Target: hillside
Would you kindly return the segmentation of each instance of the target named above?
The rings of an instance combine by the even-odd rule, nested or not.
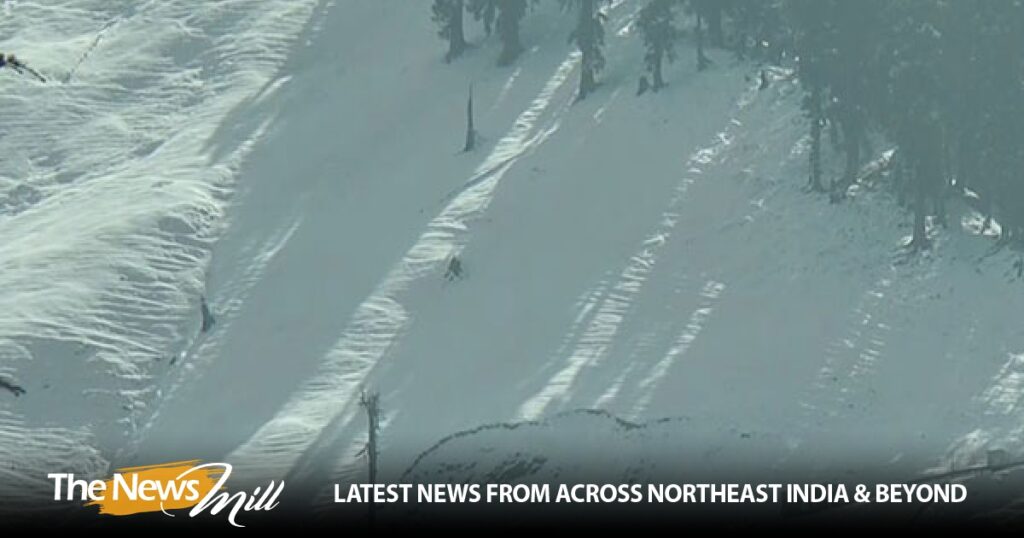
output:
[[[882,180],[859,185],[841,205],[806,191],[807,139],[799,85],[788,66],[770,70],[770,87],[759,91],[759,67],[713,48],[711,69],[697,74],[689,41],[681,42],[662,92],[635,97],[641,45],[631,25],[641,3],[622,0],[607,6],[606,64],[596,93],[575,102],[579,55],[566,41],[571,16],[546,3],[523,21],[525,52],[512,67],[495,67],[498,45],[473,26],[467,55],[447,65],[426,2],[265,0],[204,6],[169,0],[127,9],[97,1],[87,13],[60,4],[37,26],[39,6],[16,4],[0,28],[9,30],[0,50],[35,51],[32,63],[58,81],[44,85],[4,76],[0,178],[0,373],[27,389],[21,398],[0,393],[0,456],[11,483],[47,492],[43,470],[58,465],[101,476],[109,467],[193,458],[231,462],[245,482],[277,478],[316,485],[364,479],[365,418],[358,404],[363,388],[382,394],[382,470],[398,477],[442,437],[486,424],[546,421],[568,410],[595,409],[635,422],[659,421],[672,454],[721,452],[723,469],[752,441],[734,432],[754,432],[763,466],[827,471],[897,465],[910,474],[981,463],[993,448],[1020,458],[1024,364],[1024,289],[1012,266],[1018,257],[979,233],[980,215],[956,206],[952,227],[932,229],[934,248],[911,256],[903,248],[911,225]],[[471,83],[481,144],[462,154],[467,90]],[[205,296],[217,321],[207,333],[199,332],[199,298]],[[546,429],[555,446],[578,440],[577,429]],[[452,255],[464,264],[463,278],[444,278]],[[605,449],[605,441],[572,445],[585,455]],[[842,156],[827,150],[828,173],[837,174]],[[872,159],[881,159],[890,146],[878,139]],[[636,445],[626,436],[620,466]]]

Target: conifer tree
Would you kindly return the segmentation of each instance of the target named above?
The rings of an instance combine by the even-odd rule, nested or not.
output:
[[[498,6],[500,0],[470,0],[467,9],[474,15],[474,19],[483,23],[486,35],[489,36],[492,34]]]
[[[463,0],[434,0],[432,7],[432,20],[439,26],[438,35],[448,42],[449,47],[445,57],[445,62],[450,62],[462,54],[465,50],[467,45],[465,39],[463,25]]]
[[[705,16],[711,9],[714,0],[693,0],[696,19],[695,36],[696,34],[696,61],[697,71],[703,71],[707,69],[711,63],[704,50],[704,20]]]
[[[663,61],[673,62],[675,58],[673,43],[677,31],[673,21],[674,16],[673,9],[676,0],[650,0],[642,9],[637,20],[637,26],[644,40],[645,50],[644,60],[646,69],[652,78],[651,89],[656,92],[665,86],[662,68]]]
[[[503,45],[498,61],[498,65],[507,65],[513,62],[521,53],[523,49],[520,39],[520,22],[525,15],[527,7],[527,0],[503,0],[499,2],[496,28]]]
[[[810,149],[809,153],[810,169],[809,186],[812,191],[824,192],[825,188],[822,179],[822,132],[826,121],[825,114],[825,101],[827,94],[827,75],[825,68],[829,31],[826,23],[830,6],[822,0],[793,0],[789,3],[787,14],[797,28],[794,34],[800,81],[806,92],[802,105],[810,126]]]
[[[575,6],[577,10],[577,24],[570,36],[570,40],[576,44],[581,53],[580,80],[577,100],[584,99],[597,88],[596,75],[604,66],[605,60],[602,50],[604,42],[604,31],[603,27],[604,15],[598,11],[597,6],[601,0],[563,0],[563,6]]]
[[[467,9],[473,14],[474,18],[484,24],[485,32],[489,36],[496,30],[502,43],[502,49],[498,59],[498,65],[502,66],[512,64],[522,52],[523,48],[520,38],[520,24],[526,13],[528,7],[536,3],[525,0],[470,0]]]
[[[1024,2],[1017,0],[677,0],[646,0],[636,24],[645,45],[644,63],[648,75],[641,79],[641,90],[664,87],[663,64],[673,59],[673,5],[684,5],[696,21],[697,69],[708,68],[705,44],[735,46],[737,54],[752,60],[780,62],[786,56],[796,60],[796,75],[805,91],[803,107],[809,126],[809,189],[829,192],[833,202],[843,198],[860,178],[861,167],[872,156],[869,138],[894,145],[892,177],[901,197],[909,199],[914,221],[910,246],[916,250],[929,246],[929,221],[944,223],[947,199],[956,196],[985,216],[984,228],[999,229],[1001,242],[1024,240],[1024,63]],[[521,51],[519,25],[530,2],[523,0],[435,0],[433,16],[449,46],[449,61],[466,47],[461,31],[461,10],[466,7],[485,28],[500,35],[503,45],[500,63],[512,62]],[[574,11],[575,23],[570,38],[580,51],[579,100],[593,92],[603,63],[603,16],[598,8],[604,0],[562,0],[563,8]],[[829,133],[841,172],[826,179],[824,162],[833,156],[822,144],[824,134]]]

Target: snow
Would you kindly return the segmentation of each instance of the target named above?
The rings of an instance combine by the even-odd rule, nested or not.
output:
[[[228,3],[154,2],[140,3],[78,0],[46,3],[4,2],[0,49],[17,55],[52,80],[42,85],[5,70],[2,77],[0,155],[0,305],[0,374],[25,386],[26,395],[0,404],[0,452],[7,462],[5,485],[32,488],[46,481],[43,470],[62,467],[93,475],[104,469],[97,449],[110,459],[158,394],[155,384],[164,374],[170,358],[193,337],[202,276],[242,159],[259,135],[259,120],[236,128],[229,114],[248,100],[257,99],[309,17],[313,1]]]
[[[169,1],[137,4],[71,0],[46,6],[10,1],[1,44],[59,82],[41,85],[4,73],[0,125],[0,375],[23,384],[29,393],[17,399],[0,392],[0,458],[2,475],[43,493],[52,468],[102,476],[108,467],[195,458],[232,463],[240,480],[330,483],[364,480],[365,419],[358,403],[363,389],[382,393],[382,468],[387,476],[430,475],[440,463],[499,446],[480,470],[529,445],[555,469],[599,459],[614,477],[667,454],[715,474],[746,460],[763,467],[829,471],[898,467],[908,473],[978,464],[992,448],[1021,458],[1024,330],[1015,320],[1024,298],[1009,252],[993,252],[976,215],[961,207],[950,221],[963,227],[932,230],[935,249],[914,257],[901,251],[910,220],[885,190],[868,184],[839,206],[805,191],[807,143],[798,85],[783,71],[761,92],[755,67],[713,50],[714,67],[698,75],[687,44],[666,71],[669,87],[655,95],[634,96],[641,46],[629,25],[640,4],[627,0],[608,5],[607,64],[599,91],[575,103],[578,54],[565,42],[574,17],[546,4],[523,21],[524,55],[510,68],[495,68],[498,44],[471,25],[467,36],[477,45],[447,66],[425,2],[267,0],[203,4]],[[482,138],[476,151],[460,154],[470,82]],[[205,295],[217,319],[211,331],[199,335],[199,295]],[[449,282],[442,276],[452,255],[462,261],[466,276]],[[481,430],[438,445],[440,438],[485,425],[507,425]]]
[[[642,480],[664,483],[680,478],[679,471],[686,470],[690,482],[700,478],[719,481],[729,478],[738,479],[765,462],[785,456],[789,449],[785,439],[775,433],[712,423],[681,416],[642,423],[634,423],[597,410],[575,410],[556,414],[544,420],[481,425],[469,431],[447,436],[423,452],[400,477],[402,481],[425,483],[443,482],[478,483],[529,482],[539,476],[563,480],[596,481],[619,483]],[[580,446],[599,445],[607,449],[588,453],[585,458],[580,458]],[[530,471],[515,473],[517,462],[535,462],[519,468]],[[503,468],[511,470],[502,476],[492,475]],[[700,444],[689,442],[694,436],[703,440]],[[667,454],[666,447],[679,447]],[[574,439],[570,444],[565,441],[570,436]]]

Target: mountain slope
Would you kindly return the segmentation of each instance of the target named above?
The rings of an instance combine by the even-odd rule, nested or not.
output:
[[[117,465],[189,458],[231,461],[241,479],[258,482],[271,477],[317,484],[364,479],[365,422],[357,401],[363,388],[382,392],[384,472],[396,476],[443,436],[483,424],[544,420],[568,410],[593,407],[637,422],[676,416],[700,425],[688,441],[704,447],[703,432],[759,431],[773,441],[764,463],[834,469],[862,462],[900,462],[912,469],[980,461],[987,449],[1019,447],[1020,369],[1024,332],[1013,320],[1024,299],[1005,252],[993,256],[966,209],[950,230],[935,229],[935,250],[909,259],[901,250],[908,221],[880,185],[864,185],[841,206],[804,191],[807,145],[798,84],[785,69],[773,70],[771,87],[758,91],[757,68],[713,50],[714,68],[697,74],[689,45],[680,42],[679,61],[666,70],[669,87],[655,95],[633,96],[641,46],[630,25],[641,3],[621,0],[608,6],[607,64],[599,91],[576,103],[577,53],[565,42],[573,17],[548,4],[523,20],[525,53],[511,68],[494,67],[499,44],[471,30],[476,46],[454,64],[444,64],[427,5],[362,0],[322,5],[302,34],[287,24],[287,51],[274,46],[275,67],[255,69],[227,86],[234,96],[195,121],[204,131],[178,133],[181,153],[161,150],[132,162],[142,177],[154,170],[183,170],[182,191],[216,198],[203,213],[191,197],[179,212],[205,224],[189,259],[161,246],[159,260],[96,268],[104,283],[182,262],[151,277],[171,296],[152,299],[142,313],[114,302],[103,338],[132,328],[146,344],[138,362],[167,358],[130,386],[149,395],[129,412],[34,403],[26,398],[0,401],[17,424],[4,432],[30,431],[24,418],[80,424],[76,444],[103,423],[126,417],[128,443],[112,443],[89,460],[93,472],[108,459]],[[59,327],[94,326],[76,313],[105,303],[92,293],[49,310],[18,292],[4,298],[22,308],[8,327],[37,318]],[[30,242],[49,236],[61,214],[40,203],[0,224]],[[131,192],[81,194],[83,199],[151,210],[154,223],[172,206],[167,197]],[[126,374],[88,367],[64,385],[71,396],[118,385]],[[90,249],[88,240],[72,238],[61,257],[91,259],[141,251],[130,239],[115,243],[113,251]],[[476,152],[460,154],[468,84],[472,83],[481,142]],[[109,219],[118,212],[103,206],[75,213],[121,226],[132,239],[152,221]],[[196,336],[197,295],[204,291],[218,320],[210,332]],[[49,282],[102,291],[83,270],[49,275]],[[230,20],[262,20],[290,7],[268,5]],[[443,275],[452,255],[463,261],[465,277],[450,281]],[[40,370],[2,365],[19,380],[42,379]],[[241,28],[224,23],[206,34],[216,44]],[[40,325],[26,324],[6,340],[21,346]],[[60,347],[36,355],[74,362],[74,350]],[[132,351],[134,341],[109,346],[118,358]],[[94,163],[68,164],[62,170],[96,170]],[[213,183],[191,184],[212,171],[220,174]],[[108,235],[82,227],[89,240]],[[166,44],[157,57],[179,49]]]
[[[781,71],[770,89],[759,92],[750,67],[720,55],[715,70],[698,75],[684,62],[674,66],[669,90],[640,100],[631,95],[637,45],[628,28],[636,3],[622,2],[609,8],[609,64],[600,93],[573,104],[576,53],[558,44],[568,21],[551,11],[526,21],[537,46],[509,71],[492,67],[491,43],[450,67],[437,63],[437,49],[410,44],[431,34],[423,13],[374,7],[327,23],[328,50],[349,50],[348,38],[376,52],[379,63],[351,65],[298,91],[318,95],[326,85],[343,94],[314,107],[313,118],[367,114],[350,127],[319,122],[272,136],[268,146],[290,156],[314,152],[296,161],[321,163],[320,155],[340,151],[343,156],[319,169],[321,180],[293,214],[271,237],[287,237],[254,285],[252,298],[240,302],[238,323],[229,317],[196,356],[212,362],[205,379],[179,385],[185,395],[157,415],[141,453],[176,447],[171,438],[198,423],[230,433],[211,443],[211,453],[225,454],[249,477],[287,476],[292,480],[359,479],[364,431],[357,396],[364,387],[384,392],[386,459],[395,471],[443,433],[497,420],[536,419],[567,409],[594,406],[633,419],[686,414],[711,422],[759,424],[788,438],[797,456],[823,466],[861,456],[910,460],[923,469],[939,462],[949,446],[988,418],[983,394],[1021,336],[1010,327],[989,326],[993,336],[979,338],[977,325],[955,321],[964,301],[1020,306],[1019,286],[1001,277],[1002,258],[974,264],[988,246],[965,231],[942,234],[934,257],[900,263],[903,219],[883,192],[863,192],[840,208],[802,192],[806,154],[798,87]],[[458,155],[466,81],[474,82],[479,124],[489,139],[475,154]],[[419,33],[370,41],[354,27],[367,21],[386,27],[420,27]],[[383,106],[366,113],[349,108],[363,87]],[[453,253],[465,264],[466,278],[448,283],[442,276]],[[400,126],[386,145],[364,135],[366,126]],[[219,395],[226,385],[240,393],[211,409],[201,386]],[[305,117],[313,99],[296,97],[286,117]],[[349,199],[346,171],[364,190]],[[264,220],[266,204],[240,205],[241,212],[254,209]],[[270,375],[239,376],[244,367]],[[448,103],[441,111],[424,103]]]
[[[46,473],[59,469],[99,475],[161,394],[156,386],[168,370],[170,359],[194,338],[210,245],[219,235],[239,165],[259,135],[260,118],[242,125],[232,119],[231,110],[261,96],[314,9],[313,1],[263,1],[244,3],[141,2],[76,0],[39,3],[5,2],[0,20],[1,50],[18,56],[49,79],[45,85],[7,69],[0,72],[0,238],[0,378],[26,389],[18,399],[4,391],[0,398],[0,461],[5,461],[0,504],[15,511],[31,499],[25,491],[51,492]]]

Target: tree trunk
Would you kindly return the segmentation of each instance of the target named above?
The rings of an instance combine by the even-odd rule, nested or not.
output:
[[[463,53],[466,48],[466,44],[463,26],[463,0],[453,0],[452,4],[451,23],[449,34],[449,50],[446,56],[446,62],[449,62]]]
[[[499,13],[497,23],[498,31],[502,40],[503,48],[499,56],[498,65],[503,66],[511,64],[522,52],[522,47],[519,32],[519,22],[508,8],[504,8]]]
[[[704,53],[703,38],[703,22],[702,15],[698,10],[696,24],[696,37],[697,71],[703,71],[708,67],[709,61]]]
[[[938,159],[936,154],[940,147],[935,125],[924,120],[918,128],[914,130],[915,138],[909,164],[914,178],[914,201],[913,205],[914,215],[913,235],[910,245],[912,250],[917,251],[927,249],[930,245],[927,235],[927,204],[930,198],[935,199],[935,188],[942,173],[942,166]]]
[[[504,43],[502,51],[499,56],[498,65],[501,66],[506,66],[512,64],[522,51],[522,47],[518,37],[518,33],[514,33],[508,37],[508,41]]]
[[[844,180],[842,186],[844,190],[855,183],[860,164],[860,159],[861,149],[859,132],[854,127],[854,132],[849,133],[846,138],[846,165],[844,173]]]
[[[814,87],[810,96],[811,120],[810,176],[810,188],[816,192],[824,192],[824,187],[821,180],[821,152],[822,130],[821,103],[821,91],[818,87]]]
[[[957,190],[962,193],[966,189],[973,187],[972,180],[974,173],[973,157],[974,153],[971,148],[971,131],[968,129],[963,129],[960,134],[957,146],[956,171]]]
[[[982,233],[988,231],[991,227],[993,219],[993,204],[991,195],[986,194],[982,198],[982,204],[984,208],[983,212],[985,216],[982,227]]]
[[[915,183],[914,219],[913,234],[910,246],[911,250],[918,251],[925,249],[929,246],[926,227],[926,193],[924,177],[920,172],[916,172]]]
[[[710,42],[712,46],[722,48],[724,45],[724,36],[722,26],[722,6],[716,1],[710,8],[708,15],[708,22]]]
[[[836,202],[844,198],[847,190],[856,180],[860,165],[861,141],[862,134],[860,130],[859,120],[855,119],[855,113],[850,112],[843,123],[843,139],[846,156],[846,163],[843,177],[839,182],[833,181],[831,196],[832,201]]]
[[[659,52],[655,56],[653,74],[653,91],[656,92],[665,86],[662,73],[663,53]]]
[[[946,198],[950,193],[951,189],[952,165],[952,161],[948,139],[945,135],[945,131],[941,129],[939,139],[939,149],[940,161],[938,165],[940,181],[933,190],[932,194],[934,201],[934,209],[936,221],[942,228],[947,228],[948,224],[946,206]]]
[[[832,149],[838,152],[841,148],[842,138],[839,131],[838,124],[834,115],[832,117],[828,118],[829,138]]]
[[[580,4],[579,18],[577,29],[578,34],[577,41],[582,54],[578,99],[582,100],[595,89],[596,85],[593,63],[594,45],[593,26],[594,0],[582,0]]]
[[[475,131],[473,113],[473,96],[472,85],[470,85],[467,106],[467,126],[465,143],[463,151],[466,152],[472,151],[475,147]]]

